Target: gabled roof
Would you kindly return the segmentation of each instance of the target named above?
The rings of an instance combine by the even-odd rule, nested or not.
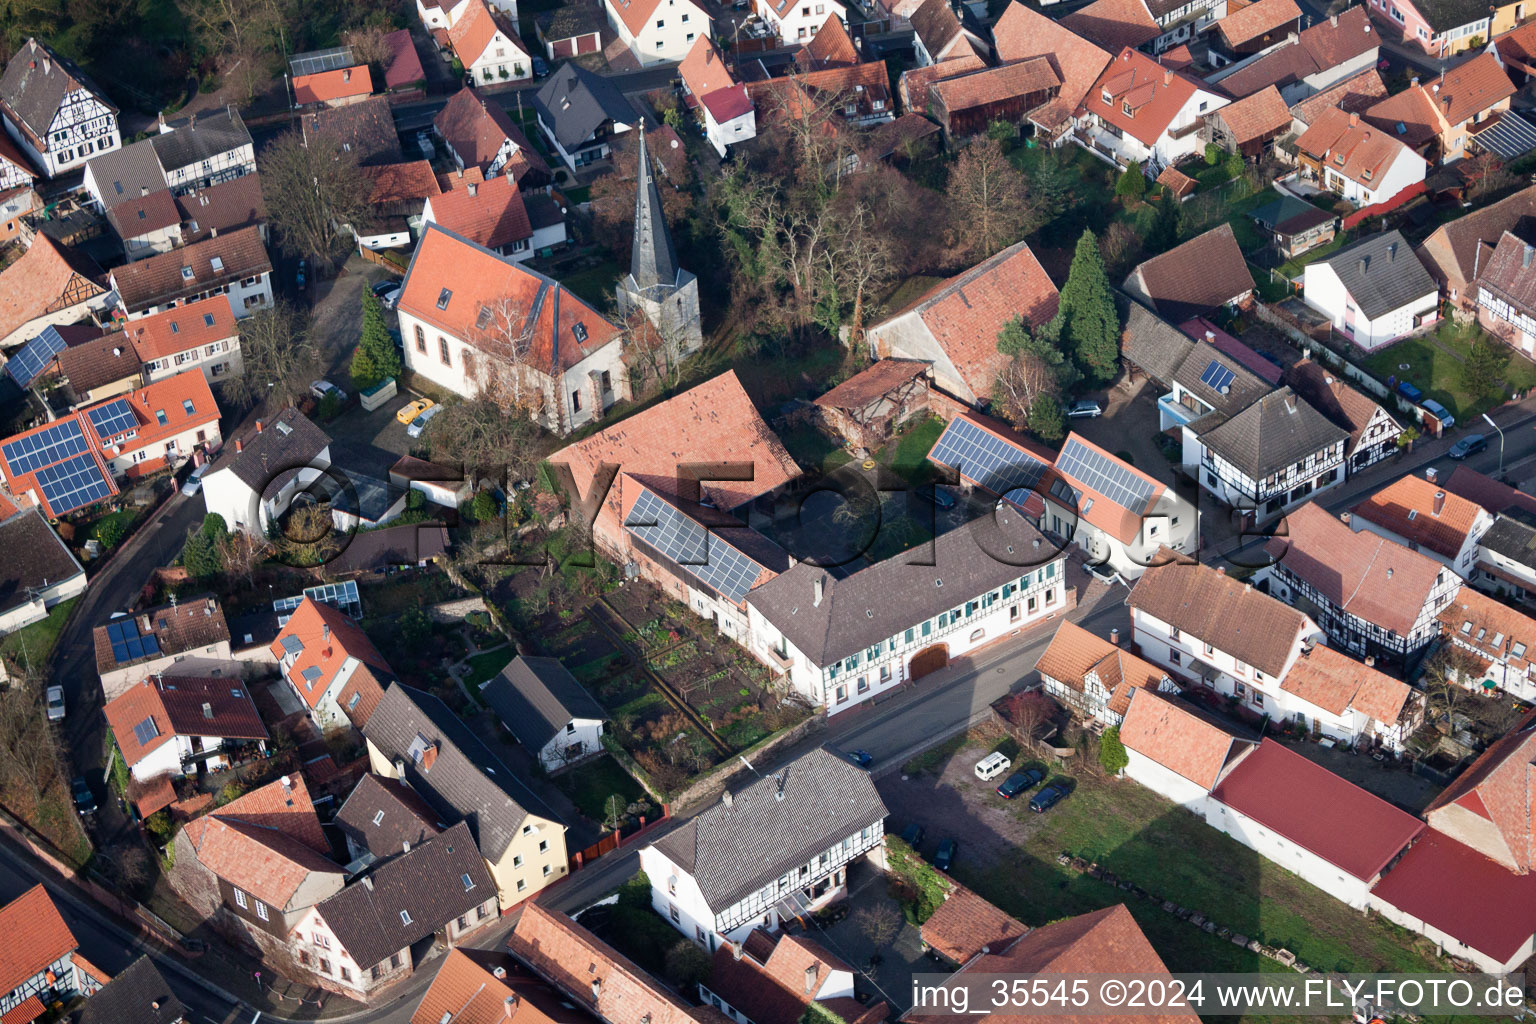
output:
[[[520,656],[515,658],[496,676],[481,687],[482,697],[526,748],[535,755],[571,722],[578,719],[605,721],[608,717],[602,706],[595,700],[557,658]]]
[[[57,354],[58,367],[78,398],[98,388],[130,379],[138,383],[142,370],[140,359],[124,334],[112,331],[80,344],[70,345]],[[218,296],[226,311],[229,311],[228,301]]]
[[[949,358],[972,391],[979,397],[989,396],[998,373],[1008,360],[996,350],[997,333],[1017,316],[1033,329],[1048,321],[1056,314],[1059,300],[1057,289],[1028,245],[1023,240],[958,275],[937,284],[911,306],[869,329],[878,335],[904,317],[916,315],[932,339]]]
[[[177,354],[238,336],[235,319],[227,298],[222,295],[215,295],[208,298],[177,306],[127,323],[118,343],[126,339],[139,360],[147,363],[170,358]]]
[[[909,16],[914,33],[934,62],[961,55],[965,52],[975,52],[957,17],[946,0],[923,0],[922,4]]]
[[[1205,447],[1221,456],[1253,480],[1261,480],[1348,438],[1348,433],[1293,393],[1289,387],[1283,387],[1260,398],[1244,409],[1200,435],[1200,441]]]
[[[1309,359],[1303,359],[1286,370],[1286,382],[1296,394],[1342,429],[1348,431],[1351,449],[1358,444],[1364,431],[1382,407],[1373,399],[1346,383],[1342,376]]]
[[[0,561],[0,613],[7,612],[30,600],[31,592],[53,586],[82,574],[83,568],[37,509],[17,510],[7,499],[0,507],[0,549],[7,553]]]
[[[252,226],[149,257],[114,269],[111,277],[123,306],[131,313],[215,288],[245,278],[270,273],[272,267],[257,227]]]
[[[532,237],[532,229],[524,202],[513,178],[503,175],[484,181],[427,198],[432,213],[432,221],[478,245],[493,249],[499,249]]]
[[[166,176],[152,139],[145,139],[90,158],[86,166],[103,203],[109,210],[116,205],[138,199],[149,194],[165,191],[168,187]]]
[[[207,594],[182,599],[178,603],[157,606],[134,613],[129,617],[135,621],[140,636],[154,635],[158,649],[145,657],[133,658],[120,662],[116,660],[106,624],[95,626],[93,636],[97,671],[102,674],[152,658],[169,657],[229,640],[229,632],[223,609],[216,599]]]
[[[1282,87],[1343,64],[1379,46],[1381,40],[1370,20],[1365,5],[1361,4],[1347,9],[1340,14],[1318,22],[1300,33],[1296,43],[1279,47],[1250,64],[1221,79],[1216,86],[1234,97],[1249,95],[1270,84]]]
[[[21,257],[0,271],[0,338],[6,337],[30,321],[49,313],[63,310],[103,294],[106,290],[99,282],[102,276],[100,269],[86,256],[55,241],[43,231],[35,234],[31,245]]]
[[[1494,663],[1502,663],[1508,672],[1523,676],[1536,664],[1536,621],[1522,612],[1470,587],[1463,587],[1456,597],[1438,616],[1446,636],[1457,644],[1470,650],[1486,672]],[[1476,680],[1462,679],[1462,683],[1470,685]]]
[[[1418,12],[1437,34],[1488,18],[1490,8],[1479,0],[1414,0],[1413,9]]]
[[[930,95],[938,98],[947,112],[953,113],[958,110],[1041,94],[1055,94],[1059,89],[1061,81],[1051,62],[1042,56],[953,76],[933,83],[929,87]]]
[[[1160,35],[1162,31],[1142,0],[1096,0],[1090,4],[1063,17],[1060,22],[1065,28],[1109,52],[1138,47]]]
[[[1425,817],[1434,822],[1438,816],[1436,812],[1453,804],[1489,820],[1498,835],[1486,837],[1487,842],[1502,842],[1504,849],[1492,851],[1522,874],[1529,872],[1536,861],[1536,836],[1532,830],[1528,810],[1532,801],[1531,766],[1536,759],[1536,723],[1527,720],[1493,743],[1425,808]]]
[[[295,105],[301,105],[332,102],[336,100],[372,94],[373,88],[369,66],[365,63],[350,67],[333,69],[304,75],[296,75],[291,79]]]
[[[7,993],[13,991],[68,953],[78,948],[78,944],[43,885],[37,884],[0,909],[0,932],[11,938],[0,946],[0,984]]]
[[[131,768],[176,736],[199,736],[241,740],[261,740],[269,736],[247,688],[239,677],[223,679],[175,676],[141,681],[107,703],[103,711],[127,765]]]
[[[729,803],[719,800],[652,845],[694,879],[708,905],[719,913],[785,872],[871,824],[880,824],[888,813],[868,773],[826,748],[818,748],[794,760],[770,777],[760,778],[734,793]]]
[[[1239,46],[1292,23],[1299,22],[1302,12],[1294,0],[1259,0],[1217,21],[1215,28],[1229,47]]]
[[[701,33],[679,66],[677,71],[687,90],[686,100],[689,106],[694,107],[710,94],[718,90],[729,89],[737,84],[727,63],[707,33]],[[838,20],[834,16],[829,22]]]
[[[316,707],[339,676],[348,672],[343,688],[332,697],[355,726],[364,727],[382,697],[384,688],[394,680],[395,673],[358,624],[342,611],[306,596],[271,645],[271,654],[281,662],[295,645],[298,649],[286,672],[287,679],[311,708]]]
[[[488,101],[475,90],[465,88],[454,94],[433,120],[433,126],[446,145],[452,149],[466,165],[473,165],[483,170],[489,167],[506,141],[510,138],[516,151],[504,168],[504,172],[519,180],[531,173],[549,175],[549,166],[532,146],[525,134],[500,105]]]
[[[497,254],[437,224],[426,225],[404,280],[398,308],[492,356],[516,342],[526,345],[525,364],[545,374],[558,375],[621,337],[620,329],[560,283]],[[504,321],[498,328],[497,309],[522,318],[519,338],[506,337],[510,329]]]
[[[385,65],[385,88],[391,90],[401,88],[425,80],[424,69],[411,37],[409,29],[399,29],[385,35],[383,42],[390,52],[390,57]]]
[[[1140,689],[1155,689],[1168,677],[1163,669],[1141,659],[1127,650],[1068,621],[1063,620],[1036,666],[1037,671],[1079,692],[1087,692],[1087,676],[1092,675],[1109,694],[1106,706],[1110,712],[1123,715],[1131,702],[1133,690]]]
[[[283,913],[298,909],[295,899],[312,875],[329,876],[337,889],[342,884],[342,868],[320,853],[329,849],[301,775],[283,777],[187,824],[183,831],[201,864],[220,878]]]
[[[533,103],[542,121],[554,134],[560,145],[568,150],[577,147],[592,136],[601,126],[610,121],[627,126],[634,126],[640,120],[631,104],[610,80],[587,70],[572,62],[567,62],[558,67],[533,98]],[[636,0],[635,7],[642,6],[642,0]]]
[[[209,474],[229,470],[248,487],[259,493],[272,484],[279,474],[309,465],[330,446],[330,437],[294,407],[281,411],[271,422],[258,421],[257,428],[240,438],[227,440],[217,458],[211,464]]]
[[[496,884],[465,823],[461,822],[351,880],[343,889],[315,906],[341,947],[359,969],[368,969],[403,949],[433,934],[497,895]]]
[[[1408,147],[1388,133],[1362,120],[1359,115],[1348,114],[1337,108],[1329,108],[1296,140],[1299,149],[1320,162],[1326,162],[1328,169],[1373,191],[1401,155],[1409,151]]]
[[[351,842],[380,860],[400,854],[440,832],[439,815],[403,782],[370,773],[362,776],[337,812],[334,823]]]
[[[148,955],[142,955],[128,967],[121,971],[87,1000],[79,1012],[78,1024],[177,1024],[184,1019],[185,1008],[173,992]]]
[[[1282,681],[1281,688],[1336,716],[1342,716],[1351,709],[1388,726],[1397,722],[1413,691],[1408,685],[1331,648],[1318,644],[1302,651]]]
[[[1128,599],[1128,605],[1255,667],[1272,678],[1280,678],[1292,654],[1315,628],[1304,614],[1226,574],[1219,569],[1184,559],[1165,548],[1159,551],[1159,559],[1140,576]]]
[[[1376,102],[1387,96],[1387,89],[1378,70],[1372,67],[1340,82],[1291,106],[1290,110],[1294,118],[1304,125],[1311,125],[1326,109],[1337,108],[1349,113],[1362,113]]]
[[[1197,92],[1205,88],[1201,82],[1183,73],[1163,66],[1147,55],[1127,46],[1101,73],[1081,102],[1086,110],[1148,146],[1152,146],[1168,130],[1179,113]],[[1091,11],[1097,3],[1063,19],[1063,25]],[[1210,109],[1216,109],[1222,103],[1214,94]]]
[[[838,15],[834,13],[828,15],[827,19],[811,39],[795,55],[796,64],[805,70],[818,70],[831,67],[855,65],[861,62],[859,53]]]
[[[1131,301],[1126,304],[1125,326],[1122,331],[1121,348],[1122,356],[1166,387],[1173,383],[1175,374],[1196,347],[1196,343],[1183,332],[1138,302]]]
[[[818,998],[834,972],[850,973],[851,968],[824,946],[804,936],[780,932],[776,937],[757,930],[738,949],[730,943],[722,943],[714,955],[707,987],[726,1002],[750,1012],[753,1024],[798,1024],[812,1002],[826,1002]],[[884,1020],[886,1008],[882,1002],[866,1008],[842,996],[860,1016],[848,1020],[848,1024],[875,1010],[882,1011],[870,1020]],[[772,950],[765,957],[764,948]]]
[[[1011,0],[993,28],[995,49],[1000,62],[1010,62],[1040,56],[1050,59],[1062,83],[1058,99],[1069,112],[1077,107],[1112,57],[1109,52],[1072,31],[1062,23],[1048,17],[1024,3]]]
[[[506,968],[516,968],[506,953],[490,953],[456,947],[448,951],[410,1020],[410,1024],[442,1024],[446,1018],[452,1024],[581,1024],[591,1019],[583,1013],[565,1004],[541,982],[522,974],[515,979],[508,977]]]
[[[1215,787],[1223,771],[1255,746],[1256,738],[1182,700],[1163,696],[1152,688],[1131,692],[1118,735],[1126,749],[1137,753],[1208,791]]]
[[[951,882],[951,887],[942,902],[920,929],[923,943],[935,953],[956,964],[963,965],[985,951],[1006,949],[1014,940],[1030,932],[1029,928],[959,883]]]
[[[483,855],[492,862],[499,861],[533,808],[542,815],[548,816],[532,795],[468,727],[437,696],[396,683],[392,684],[363,729],[366,739],[389,760],[404,762],[405,781],[446,820],[467,820]]]
[[[1450,571],[1434,560],[1374,533],[1355,531],[1312,501],[1286,515],[1284,535],[1277,534],[1266,545],[1266,551],[1285,569],[1310,584],[1326,600],[1346,613],[1405,637],[1426,605],[1441,572]]]
[[[1169,492],[1164,484],[1072,431],[1064,441],[1054,466],[1056,475],[1071,488],[1073,500],[1063,502],[1082,519],[1125,544],[1134,543],[1140,538],[1145,517],[1153,513]],[[1108,483],[1113,477],[1122,485],[1115,495],[1104,493],[1113,486]],[[1147,495],[1144,501],[1137,501],[1141,494]]]
[[[1217,111],[1216,116],[1226,123],[1236,143],[1241,144],[1277,135],[1289,129],[1292,122],[1291,112],[1274,86],[1270,85],[1251,95],[1238,99]],[[1283,0],[1290,4],[1294,0]]]
[[[1492,254],[1481,266],[1477,280],[1478,288],[1489,290],[1518,309],[1524,311],[1536,310],[1536,271],[1533,266],[1536,249],[1510,231],[1504,231]]]
[[[484,0],[470,0],[466,8],[448,29],[449,38],[456,56],[466,68],[478,62],[483,56],[498,34],[526,59],[528,54],[515,27],[501,13]]]
[[[379,165],[361,169],[364,175],[373,182],[369,200],[373,206],[411,203],[418,204],[423,200],[441,194],[441,189],[430,162],[422,159],[395,164]]]
[[[305,113],[301,120],[304,140],[331,140],[345,152],[351,153],[361,166],[398,162],[403,158],[388,99],[381,96],[371,97],[339,107],[324,107]]]
[[[1265,739],[1257,749],[1237,763],[1212,793],[1214,798],[1358,879],[1369,882],[1382,872],[1425,828],[1423,822],[1336,775],[1276,741]]]
[[[1294,235],[1337,220],[1339,215],[1318,208],[1293,195],[1285,194],[1248,212],[1248,217],[1260,225],[1284,235]]]
[[[1004,949],[979,956],[956,973],[986,976],[1124,974],[1164,976],[1168,970],[1123,903],[1104,909],[1056,921],[1033,930]],[[974,1005],[971,1013],[929,1013],[923,1018],[933,1024],[960,1024],[966,1022],[1001,1024],[1018,1019],[1014,1014],[984,1012],[976,1015]],[[1197,1024],[1199,1018],[1192,1012],[1147,1015],[1144,1019],[1150,1024]]]
[[[1253,291],[1254,283],[1230,224],[1224,223],[1136,267],[1127,283],[1127,289],[1136,290],[1136,284],[1157,313],[1177,323],[1241,299]]]
[[[251,172],[229,180],[197,189],[176,197],[176,204],[183,223],[183,240],[189,243],[219,234],[227,233],[264,222],[267,215],[259,174]]]
[[[1442,129],[1431,94],[1423,87],[1411,87],[1398,93],[1385,97],[1364,110],[1361,116],[1373,126],[1391,135],[1406,146],[1416,149],[1424,146],[1436,137]]]
[[[824,408],[854,410],[861,410],[872,403],[877,402],[893,390],[927,375],[929,366],[925,361],[894,358],[880,359],[815,399],[814,404]]]
[[[1519,509],[1536,516],[1536,497],[1503,483],[1462,464],[1457,466],[1444,485],[1446,490],[1459,495],[1479,505],[1491,513],[1512,513]]]
[[[533,901],[527,902],[507,944],[514,955],[563,992],[575,1004],[610,1024],[684,1024],[725,1019],[709,1008],[690,1008],[621,954],[566,915]]]
[[[170,129],[153,136],[149,139],[163,168],[170,172],[254,144],[237,107],[230,105],[220,110],[197,113],[163,124]]]
[[[1399,478],[1365,498],[1352,508],[1351,514],[1381,527],[1422,548],[1453,560],[1460,554],[1473,532],[1487,516],[1480,506],[1420,476],[1408,475]]]
[[[1428,295],[1437,294],[1438,287],[1400,232],[1393,230],[1367,237],[1336,251],[1324,261],[1336,274],[1348,294],[1367,317],[1374,319],[1384,316]]]
[[[73,91],[84,89],[116,115],[117,109],[95,83],[87,77],[73,61],[62,57],[45,44],[32,37],[14,53],[0,78],[0,103],[31,138],[36,148],[44,152],[49,150],[49,132],[57,113],[65,98]]]
[[[1522,226],[1522,221],[1536,215],[1536,185],[1532,185],[1491,205],[1476,209],[1436,229],[1421,246],[1420,253],[1431,267],[1439,270],[1441,276],[1464,284],[1472,282],[1480,271],[1478,252],[1480,243],[1493,248],[1507,231],[1530,235]]]

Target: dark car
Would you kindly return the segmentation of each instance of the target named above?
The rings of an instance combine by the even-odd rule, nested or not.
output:
[[[935,484],[926,484],[918,487],[915,492],[919,498],[942,509],[953,509],[956,504],[956,499],[946,491],[939,489]]]
[[[1044,812],[1057,804],[1068,795],[1068,789],[1064,783],[1056,781],[1041,789],[1031,800],[1029,806],[1031,811],[1038,813]]]
[[[847,754],[848,758],[858,767],[867,769],[873,763],[873,757],[867,750],[857,749]]]
[[[953,839],[945,839],[939,845],[933,861],[933,866],[941,871],[948,872],[952,867],[957,851],[957,842]]]
[[[393,278],[386,278],[372,285],[371,291],[377,297],[381,297],[385,294],[398,288],[401,284],[400,280]]]
[[[1423,391],[1413,384],[1406,381],[1398,382],[1397,388],[1398,392],[1404,397],[1413,402],[1418,402],[1423,396]]]
[[[1012,799],[1044,780],[1044,773],[1035,767],[1014,773],[998,786],[996,792],[1005,799]]]
[[[925,831],[922,825],[917,823],[911,823],[905,828],[901,834],[901,839],[911,848],[915,850],[921,844]]]
[[[1485,451],[1488,446],[1486,438],[1480,434],[1471,434],[1457,441],[1446,454],[1453,460],[1462,460],[1472,455]]]
[[[549,74],[549,69],[547,63],[543,58],[535,56],[531,61],[532,72],[534,77],[543,77]]]
[[[71,783],[71,789],[74,802],[79,814],[88,815],[95,813],[98,808],[96,800],[86,780],[82,777],[75,777]]]

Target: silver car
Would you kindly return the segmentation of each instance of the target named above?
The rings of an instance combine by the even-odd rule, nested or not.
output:
[[[51,721],[59,721],[65,718],[66,711],[63,687],[55,685],[46,688],[46,700],[47,718]]]
[[[423,411],[423,412],[410,422],[407,428],[408,437],[419,438],[432,419],[445,408],[441,405],[435,405]]]

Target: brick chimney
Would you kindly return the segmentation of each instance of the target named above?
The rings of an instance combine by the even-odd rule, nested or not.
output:
[[[324,645],[324,657],[328,659],[332,657],[333,651],[331,645],[331,631],[329,623],[322,624],[322,641]]]
[[[1349,122],[1352,127],[1357,126],[1360,122],[1359,112],[1351,112],[1349,116]]]
[[[1443,490],[1439,490],[1434,494],[1433,503],[1433,514],[1438,517],[1442,512],[1445,501],[1446,495]]]
[[[237,453],[243,452],[243,439],[237,438],[235,440],[235,448]]]
[[[438,746],[434,743],[423,750],[419,764],[421,771],[425,773],[430,771],[435,761],[438,751]]]
[[[257,434],[261,434],[264,428],[264,424],[261,419],[257,419],[255,423],[255,429]]]
[[[1109,642],[1114,646],[1119,646],[1120,638],[1120,632],[1118,628],[1112,628],[1110,632]]]

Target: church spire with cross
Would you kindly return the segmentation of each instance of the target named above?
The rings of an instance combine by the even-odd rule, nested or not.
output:
[[[616,290],[619,310],[626,315],[639,311],[664,339],[678,359],[689,355],[703,345],[697,278],[682,268],[663,212],[660,189],[647,143],[647,129],[643,121],[636,126],[638,160],[636,176],[635,218],[630,272],[618,282]],[[674,137],[670,145],[679,146],[681,142]]]

